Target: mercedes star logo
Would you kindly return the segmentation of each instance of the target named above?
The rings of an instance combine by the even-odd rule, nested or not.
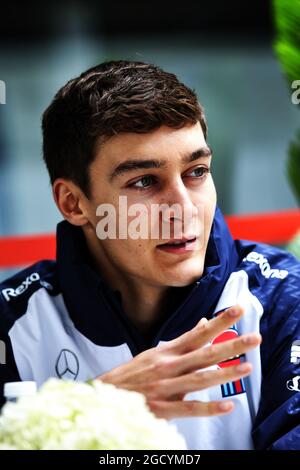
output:
[[[63,349],[60,353],[57,359],[55,367],[56,373],[59,378],[67,379],[72,380],[76,380],[79,372],[79,362],[77,357],[74,352],[67,349]]]

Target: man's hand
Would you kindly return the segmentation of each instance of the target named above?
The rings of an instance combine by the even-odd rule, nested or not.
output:
[[[216,370],[202,370],[233,357],[243,354],[259,345],[262,337],[256,333],[244,335],[238,338],[213,345],[206,345],[214,338],[237,322],[243,314],[243,310],[239,305],[230,308],[210,321],[203,319],[191,330],[173,340],[156,347],[144,351],[125,364],[115,368],[97,378],[106,383],[110,383],[120,388],[137,391],[145,395],[148,406],[157,417],[168,419],[191,416],[210,416],[228,413],[233,410],[233,401],[224,401],[204,402],[188,400],[183,400],[187,393],[238,380],[250,374],[252,370],[251,364],[247,362],[237,365]]]

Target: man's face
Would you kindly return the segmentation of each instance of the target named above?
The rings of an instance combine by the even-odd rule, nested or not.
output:
[[[199,123],[175,129],[164,126],[147,134],[125,133],[114,136],[100,146],[96,157],[90,167],[91,195],[85,203],[90,225],[83,227],[92,248],[93,254],[104,271],[107,269],[118,278],[132,282],[141,282],[154,286],[186,286],[202,276],[206,250],[216,205],[216,194],[214,184],[210,173],[211,155]],[[99,239],[96,234],[96,226],[102,218],[96,215],[97,206],[110,203],[115,209],[116,217],[117,238]],[[137,213],[127,215],[131,206],[138,203],[142,205],[139,213],[148,223],[147,236],[143,239],[135,239],[127,233],[126,238],[118,238],[119,228],[119,216],[122,215],[122,223],[127,222],[126,228],[136,226],[130,224],[137,219]],[[161,204],[169,206],[175,205],[182,208],[182,215],[178,212],[160,212],[158,218],[152,208]],[[177,246],[169,245],[175,239],[187,238],[192,240]],[[127,204],[127,214],[119,208],[120,195]],[[170,229],[170,234],[166,239],[163,230],[167,224]],[[184,210],[189,216],[184,220]]]

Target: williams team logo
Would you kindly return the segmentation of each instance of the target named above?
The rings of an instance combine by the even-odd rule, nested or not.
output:
[[[233,382],[229,382],[221,385],[222,397],[228,397],[240,394],[245,393],[245,385],[243,379],[238,380]],[[237,330],[235,326],[223,332],[212,340],[212,344],[216,344],[225,341],[236,339],[239,335]],[[238,365],[242,363],[241,358],[243,356],[236,356],[228,359],[216,365],[221,368]],[[219,315],[222,312],[218,312]]]
[[[60,353],[57,359],[55,367],[56,373],[59,378],[63,379],[72,380],[76,380],[79,372],[79,362],[77,357],[74,352],[67,349],[63,349]]]

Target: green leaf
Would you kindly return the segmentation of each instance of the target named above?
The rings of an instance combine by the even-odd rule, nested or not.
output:
[[[295,80],[300,79],[300,0],[273,0],[273,12],[275,27],[276,28],[274,44],[273,45],[281,66],[289,81],[289,85]]]
[[[292,187],[300,205],[300,130],[297,135],[297,140],[293,141],[290,145],[289,150],[289,156],[287,164],[287,170],[289,179]]]
[[[274,50],[277,56],[282,69],[286,76],[288,83],[290,93],[292,93],[291,85],[296,80],[300,80],[300,0],[273,0],[273,12],[275,28],[275,39],[273,44]],[[288,177],[299,203],[300,203],[300,131],[295,140],[290,144],[289,151],[289,155],[287,163],[287,169]]]

